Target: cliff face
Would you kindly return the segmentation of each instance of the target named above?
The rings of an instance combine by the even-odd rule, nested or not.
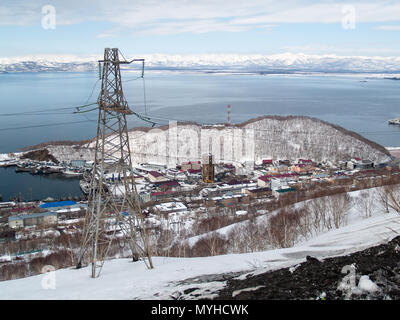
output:
[[[241,124],[229,126],[222,125],[204,126],[194,123],[172,123],[168,126],[157,128],[137,128],[130,130],[129,134],[133,160],[136,163],[154,163],[174,166],[185,161],[200,160],[202,154],[211,152],[217,162],[239,162],[252,161],[259,162],[263,159],[292,159],[305,158],[317,161],[330,160],[346,160],[357,157],[378,162],[390,160],[390,155],[385,148],[355,133],[342,128],[314,118],[295,116],[282,117],[274,116],[266,116],[257,119],[253,119]],[[49,151],[60,161],[64,160],[81,159],[93,160],[93,151],[89,150],[94,146],[94,141],[80,146],[48,146]]]

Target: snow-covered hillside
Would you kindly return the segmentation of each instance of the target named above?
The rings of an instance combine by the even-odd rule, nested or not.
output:
[[[212,292],[221,289],[226,285],[222,278],[217,281],[209,281],[214,277],[208,277],[208,281],[199,283],[199,279],[205,276],[231,272],[238,272],[243,273],[239,278],[245,279],[245,273],[258,274],[275,269],[292,266],[305,261],[307,255],[319,258],[324,258],[348,254],[388,241],[397,236],[400,231],[399,215],[395,213],[384,214],[377,211],[369,218],[362,218],[360,213],[353,207],[350,213],[348,225],[325,233],[310,240],[298,244],[291,248],[273,250],[242,254],[235,254],[196,258],[181,258],[153,257],[155,268],[151,270],[147,269],[143,262],[132,263],[129,259],[117,259],[107,262],[104,266],[101,276],[96,279],[91,279],[89,267],[77,270],[72,268],[58,270],[53,273],[15,280],[0,282],[0,299],[155,299],[170,299],[178,295],[195,284],[200,298],[213,297]]]
[[[263,159],[296,159],[306,157],[316,161],[331,160],[345,160],[357,157],[368,159],[377,162],[383,162],[389,160],[388,152],[382,147],[355,134],[344,129],[316,119],[307,117],[282,117],[267,116],[229,127],[223,125],[203,126],[193,123],[176,123],[166,127],[150,129],[146,128],[137,128],[129,131],[133,160],[137,163],[154,163],[174,166],[185,161],[200,160],[203,154],[211,152],[217,162],[242,163],[246,161],[252,161],[259,162]],[[52,147],[51,152],[56,158],[63,160],[65,154],[70,157],[73,153],[66,152],[60,153],[58,149]]]
[[[172,123],[168,126],[156,128],[135,128],[129,131],[130,142],[133,163],[149,163],[167,165],[173,167],[187,161],[201,160],[202,155],[211,152],[216,162],[233,163],[243,163],[247,161],[259,163],[264,159],[283,159],[296,160],[300,158],[305,158],[317,161],[331,161],[348,160],[355,157],[372,160],[377,163],[385,162],[390,160],[390,154],[385,148],[354,133],[315,118],[300,116],[265,116],[232,126],[219,125],[207,126],[191,123]],[[51,145],[45,146],[58,161],[69,161],[79,159],[94,160],[94,142],[77,145]]]
[[[139,58],[146,58],[146,68],[158,70],[172,69],[185,70],[210,70],[266,72],[356,72],[363,73],[370,72],[395,73],[400,72],[400,57],[360,56],[314,55],[299,53],[283,53],[270,55],[252,54],[188,54],[184,55],[178,54],[142,54]],[[81,56],[60,55],[7,57],[0,58],[0,72],[77,71],[91,71],[97,69],[97,61],[102,56],[101,52],[99,55]],[[133,55],[125,55],[130,57]]]

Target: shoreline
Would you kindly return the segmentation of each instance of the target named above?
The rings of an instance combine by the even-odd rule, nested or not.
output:
[[[188,68],[176,69],[172,68],[160,69],[149,67],[146,72],[148,74],[169,74],[173,73],[178,74],[192,74],[215,75],[250,75],[273,76],[312,76],[355,77],[353,78],[362,77],[371,80],[400,80],[400,71],[390,72],[379,71],[373,72],[343,71],[332,71],[295,70],[278,69],[270,71],[266,71],[262,68],[254,70],[243,68],[232,68],[220,69],[211,67],[197,68]],[[5,75],[34,74],[50,74],[54,73],[73,74],[94,74],[97,68],[93,70],[75,71],[77,70],[52,70],[48,71],[42,70],[32,70],[10,71],[4,72],[0,70],[0,75]],[[122,71],[125,73],[135,73],[138,71],[128,69]],[[266,66],[265,70],[272,69],[267,67]]]

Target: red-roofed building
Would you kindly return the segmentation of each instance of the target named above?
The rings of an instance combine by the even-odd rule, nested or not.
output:
[[[262,165],[272,165],[273,164],[273,160],[271,159],[264,159],[266,160],[262,160]]]
[[[299,159],[299,161],[298,162],[302,164],[311,164],[314,162],[311,160]]]
[[[283,178],[294,178],[298,177],[298,174],[294,173],[288,173],[284,174],[270,175],[268,175],[264,176],[267,177],[269,179],[274,178],[278,179]]]
[[[262,188],[269,187],[270,185],[270,178],[267,176],[260,176],[257,181],[259,187]]]
[[[234,170],[235,168],[235,166],[233,164],[229,163],[230,164],[224,164],[224,167],[228,169]]]
[[[202,172],[202,170],[200,169],[188,169],[187,172],[189,175],[194,176],[201,176]]]
[[[148,179],[152,182],[160,182],[167,181],[169,180],[160,173],[156,171],[149,171],[148,174]]]
[[[201,169],[201,162],[199,161],[190,161],[188,162],[183,162],[181,165],[181,169],[182,171],[197,170]]]
[[[157,187],[160,191],[175,190],[179,189],[180,188],[180,184],[175,180],[171,180],[173,181],[168,181],[159,183],[155,183]]]
[[[299,174],[310,173],[316,168],[312,165],[308,163],[297,163],[299,164],[295,164],[290,167],[290,170]]]

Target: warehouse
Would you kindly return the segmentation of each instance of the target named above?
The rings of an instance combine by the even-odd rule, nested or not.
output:
[[[43,212],[45,213],[24,214],[12,216],[9,217],[8,220],[9,227],[13,228],[17,228],[30,226],[44,224],[50,224],[57,223],[57,213],[55,212]]]

